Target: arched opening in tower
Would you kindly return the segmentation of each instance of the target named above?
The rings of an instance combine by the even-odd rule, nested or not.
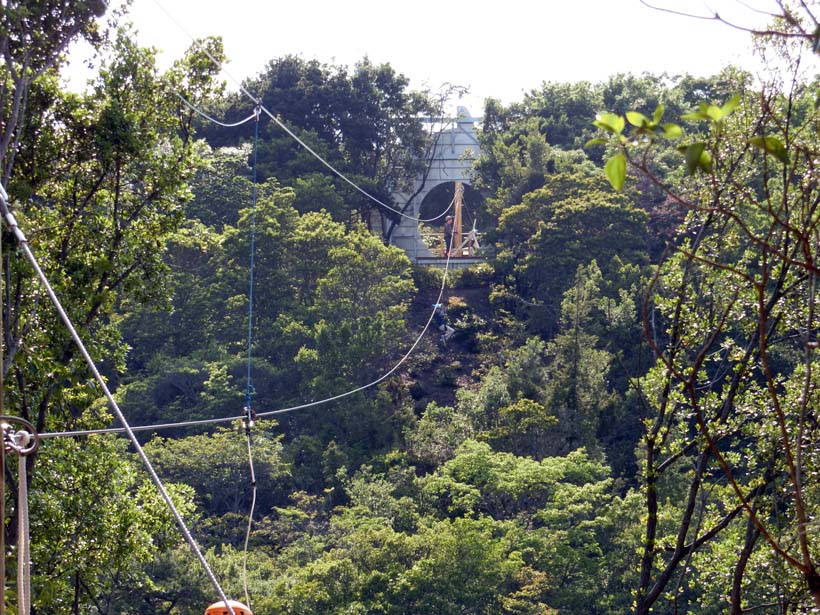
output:
[[[435,253],[444,254],[444,229],[447,216],[454,214],[454,203],[456,192],[456,181],[441,183],[432,188],[424,198],[419,207],[419,230],[425,245]],[[480,228],[481,215],[484,205],[484,197],[468,184],[462,183],[463,190],[461,200],[461,222],[464,233],[476,228]]]

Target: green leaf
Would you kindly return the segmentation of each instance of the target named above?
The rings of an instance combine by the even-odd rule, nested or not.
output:
[[[644,127],[650,124],[649,120],[646,116],[641,113],[634,111],[628,111],[626,114],[627,120],[633,125],[637,127]]]
[[[694,111],[689,113],[681,115],[681,119],[687,121],[697,121],[706,120],[710,119],[709,115],[704,111]]]
[[[608,113],[603,113],[598,115],[593,124],[598,127],[613,133],[619,134],[623,131],[625,124],[623,117],[616,114]]]
[[[699,169],[703,170],[702,165],[704,161],[703,155],[707,154],[707,160],[711,163],[711,158],[705,150],[705,142],[697,142],[685,147],[684,152],[687,171],[691,176]]]
[[[660,103],[656,108],[653,115],[653,123],[658,124],[662,117],[665,110],[664,106]]]
[[[729,115],[739,106],[741,99],[739,95],[735,95],[727,101],[720,109],[722,117],[725,117]]]
[[[592,139],[591,139],[585,143],[584,148],[592,147],[593,146],[607,143],[607,140],[603,138],[594,138]]]
[[[675,138],[679,138],[683,136],[683,132],[680,126],[672,123],[668,123],[661,126],[663,132],[663,136],[671,139]]]
[[[707,103],[700,103],[698,110],[682,115],[681,119],[689,121],[695,121],[706,120],[714,123],[719,124],[739,106],[741,100],[739,95],[735,95],[721,107]]]
[[[716,122],[720,122],[723,118],[722,112],[721,108],[714,105],[706,105],[705,111],[709,119]]]
[[[614,190],[620,191],[624,184],[626,176],[626,159],[623,153],[618,153],[607,161],[605,167],[605,173]]]
[[[754,137],[750,139],[750,144],[773,156],[784,164],[788,164],[788,153],[783,143],[777,137],[766,136],[768,137]]]
[[[689,113],[682,115],[681,118],[688,121],[701,121],[703,120],[710,121],[720,120],[720,109],[717,107],[704,102],[698,105],[698,109]]]

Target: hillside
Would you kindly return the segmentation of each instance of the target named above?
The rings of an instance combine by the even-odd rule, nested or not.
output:
[[[396,67],[365,57],[351,66],[310,59],[296,49],[258,60],[262,70],[231,91],[220,81],[228,49],[217,35],[197,40],[172,64],[165,64],[100,0],[8,0],[0,10],[0,151],[3,217],[2,289],[3,413],[41,436],[5,492],[6,582],[24,593],[7,592],[7,611],[43,615],[195,615],[224,592],[252,603],[254,615],[593,615],[809,613],[820,609],[820,362],[818,358],[820,245],[820,107],[814,63],[820,56],[820,2],[770,2],[757,16],[772,21],[755,47],[775,62],[753,74],[729,65],[715,75],[618,73],[599,82],[554,83],[550,56],[530,54],[493,65],[541,84],[511,103],[489,97],[465,143],[455,139],[465,118],[445,113],[466,90],[458,85],[416,89]],[[393,232],[396,224],[440,247],[449,209],[471,216],[487,261],[473,270],[453,271],[443,297],[455,332],[445,348],[426,325],[441,284],[440,272],[412,266]],[[91,43],[102,67],[82,92],[67,90],[58,71],[74,41]],[[596,15],[611,23],[600,45],[608,60],[623,61],[625,39],[648,47],[640,28],[613,28],[612,14],[640,23],[633,11],[616,8]],[[666,36],[697,70],[694,47],[709,48],[707,38]],[[109,428],[125,419],[145,429],[131,442]],[[255,18],[272,32],[301,25]],[[257,413],[253,429],[238,425],[243,408]],[[524,6],[508,12],[521,23],[531,17]],[[8,455],[24,454],[6,432]],[[386,29],[388,40],[413,31]]]
[[[443,301],[448,307],[449,319],[456,332],[444,347],[440,344],[432,322],[425,337],[409,362],[404,376],[414,401],[416,414],[420,414],[429,402],[433,401],[442,406],[454,406],[458,388],[474,388],[495,358],[492,348],[482,348],[481,337],[490,338],[495,330],[494,317],[488,299],[488,287],[448,287],[444,294]],[[418,331],[425,325],[438,295],[438,290],[426,290],[417,295],[410,309],[409,331]]]

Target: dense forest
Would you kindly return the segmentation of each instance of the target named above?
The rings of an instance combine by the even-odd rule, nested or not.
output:
[[[437,129],[419,118],[443,116],[463,90],[414,91],[399,69],[364,58],[351,68],[291,55],[274,59],[234,92],[217,78],[225,55],[220,38],[199,39],[170,69],[159,71],[154,50],[138,47],[124,16],[97,0],[10,2],[0,4],[0,173],[19,230],[4,222],[2,232],[2,414],[27,420],[41,437],[19,475],[8,446],[4,480],[5,607],[18,614],[24,515],[29,517],[32,614],[192,615],[219,598],[138,453],[143,450],[228,597],[248,602],[255,615],[516,615],[658,613],[808,613],[820,608],[820,397],[817,278],[820,267],[820,78],[811,70],[820,38],[820,3],[776,2],[769,29],[755,35],[772,69],[763,77],[730,67],[713,76],[618,74],[601,83],[545,83],[510,105],[485,100],[469,203],[481,232],[481,263],[462,269],[420,266],[385,238],[405,204],[391,200],[423,172]],[[68,44],[83,38],[96,47],[103,63],[86,93],[69,92],[59,76]],[[38,278],[29,247],[107,384],[102,388]],[[444,346],[431,324],[431,304],[445,303],[455,334]],[[139,447],[120,434],[117,407],[138,430]]]

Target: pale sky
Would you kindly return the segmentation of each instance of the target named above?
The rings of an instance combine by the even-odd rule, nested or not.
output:
[[[376,64],[387,63],[411,80],[411,87],[437,89],[446,82],[470,87],[469,97],[453,103],[467,106],[473,114],[480,114],[484,98],[492,96],[510,104],[545,82],[603,81],[619,72],[712,75],[731,62],[752,69],[749,35],[718,23],[684,17],[652,9],[635,0],[484,0],[456,3],[433,0],[394,1],[386,0],[134,0],[130,14],[141,44],[161,49],[160,66],[165,67],[182,54],[196,36],[221,35],[229,61],[223,74],[230,90],[238,90],[237,83],[262,71],[269,60],[289,54],[328,63],[351,66],[366,55]],[[766,20],[751,8],[772,9],[774,0],[652,0],[653,4],[688,13],[710,14],[713,10],[743,25],[761,26]],[[76,67],[83,50],[72,51],[72,64]]]

